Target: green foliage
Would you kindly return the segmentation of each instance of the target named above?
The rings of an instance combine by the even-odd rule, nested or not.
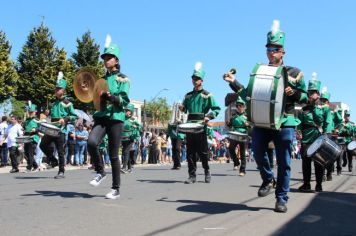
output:
[[[15,63],[10,59],[10,55],[11,47],[9,42],[6,38],[6,34],[2,31],[0,31],[0,86],[0,103],[4,102],[4,101],[10,97],[15,95],[16,91],[16,82],[18,79],[18,75],[15,68]]]
[[[73,61],[76,71],[83,68],[87,68],[94,72],[97,76],[97,78],[101,78],[104,76],[105,72],[103,64],[99,59],[100,53],[100,48],[99,44],[95,43],[94,39],[91,36],[90,30],[83,34],[81,39],[77,38],[77,52],[72,54]],[[90,110],[94,110],[92,103],[87,104],[79,101],[78,99],[74,98],[74,91],[70,89],[71,95],[74,99],[74,104],[76,108],[87,111]]]
[[[159,98],[152,101],[146,103],[145,108],[144,108],[146,113],[148,117],[152,117],[151,118],[148,122],[149,124],[153,124],[154,125],[158,123],[163,124],[161,125],[166,126],[171,117],[171,113],[172,113],[171,109],[167,102],[166,98]]]
[[[24,46],[18,57],[18,63],[17,67],[18,73],[21,79],[17,82],[18,87],[17,98],[19,100],[30,100],[35,104],[41,107],[46,107],[51,100],[54,100],[54,93],[57,76],[59,71],[63,71],[64,77],[68,83],[68,89],[71,89],[71,78],[73,75],[73,69],[74,67],[72,63],[66,59],[66,52],[62,49],[58,49],[55,45],[56,42],[48,28],[42,23],[38,28],[34,28],[30,33]]]
[[[17,117],[22,119],[23,118],[24,118],[25,113],[25,109],[26,103],[22,101],[19,101],[14,98],[11,98],[12,107],[12,111],[11,114],[17,116]]]

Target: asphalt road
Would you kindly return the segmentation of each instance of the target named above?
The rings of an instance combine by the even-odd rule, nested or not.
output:
[[[246,177],[238,177],[238,172],[232,170],[232,164],[219,163],[211,164],[212,180],[210,184],[204,183],[203,170],[199,164],[197,184],[187,185],[183,183],[187,176],[187,166],[178,171],[170,170],[170,166],[142,166],[134,168],[134,173],[122,175],[121,199],[115,200],[108,200],[103,197],[111,188],[111,175],[98,187],[94,188],[88,184],[94,173],[85,169],[67,171],[65,180],[54,180],[55,170],[32,173],[0,174],[0,236],[16,235],[146,235],[276,235],[356,235],[356,172],[343,172],[341,176],[334,176],[333,181],[323,183],[324,193],[300,193],[297,189],[301,183],[301,161],[293,160],[291,190],[287,214],[273,212],[275,201],[273,193],[263,198],[256,197],[261,180],[254,162],[248,163],[247,173]],[[316,186],[314,181],[312,187]]]

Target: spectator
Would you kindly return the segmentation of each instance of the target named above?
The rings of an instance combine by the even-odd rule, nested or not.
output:
[[[22,128],[20,124],[18,123],[18,119],[16,116],[12,116],[11,119],[11,123],[7,128],[5,132],[5,138],[7,138],[7,146],[9,150],[12,168],[9,173],[12,173],[19,172],[18,165],[18,160],[19,154],[18,145],[16,142],[16,137],[22,136],[23,134]]]
[[[4,136],[7,128],[8,126],[8,120],[7,116],[2,116],[2,121],[0,125],[0,156],[1,162],[0,167],[6,167],[8,164],[8,154],[7,141]]]
[[[81,165],[79,166],[83,166],[84,160],[84,154],[85,148],[87,145],[87,140],[89,135],[88,131],[84,130],[83,125],[84,124],[79,124],[75,132],[75,163]]]

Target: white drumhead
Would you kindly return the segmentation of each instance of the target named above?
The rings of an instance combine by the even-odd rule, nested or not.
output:
[[[307,156],[311,157],[309,156],[311,156],[319,149],[323,142],[323,139],[321,138],[319,138],[313,142],[309,147],[307,151]]]
[[[41,123],[40,125],[48,128],[55,129],[59,129],[59,128],[51,124],[47,123]]]
[[[247,134],[234,131],[230,131],[226,133],[229,135],[242,136],[247,136]]]
[[[265,65],[260,65],[256,73],[254,80],[253,88],[251,96],[252,101],[251,102],[251,108],[252,122],[256,124],[261,127],[270,128],[272,122],[270,119],[271,94],[273,90],[274,86],[274,81],[275,77],[278,67],[271,66]]]
[[[356,141],[353,141],[349,143],[347,147],[347,149],[351,151],[355,149],[356,149]]]
[[[185,124],[181,124],[177,127],[184,129],[185,127],[186,129],[193,128],[193,129],[196,128],[202,128],[203,126],[202,124],[196,123],[183,123]]]

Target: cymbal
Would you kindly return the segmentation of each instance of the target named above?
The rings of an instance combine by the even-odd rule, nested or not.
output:
[[[106,102],[103,102],[101,98],[101,94],[109,91],[107,81],[104,79],[100,79],[98,80],[97,80],[94,87],[93,96],[93,101],[95,109],[100,111],[106,104]]]
[[[96,79],[97,81],[97,76],[91,70],[87,69],[84,68],[79,71],[74,79],[73,84],[73,88],[75,95],[81,102],[88,103],[92,101],[93,99],[93,92]]]

